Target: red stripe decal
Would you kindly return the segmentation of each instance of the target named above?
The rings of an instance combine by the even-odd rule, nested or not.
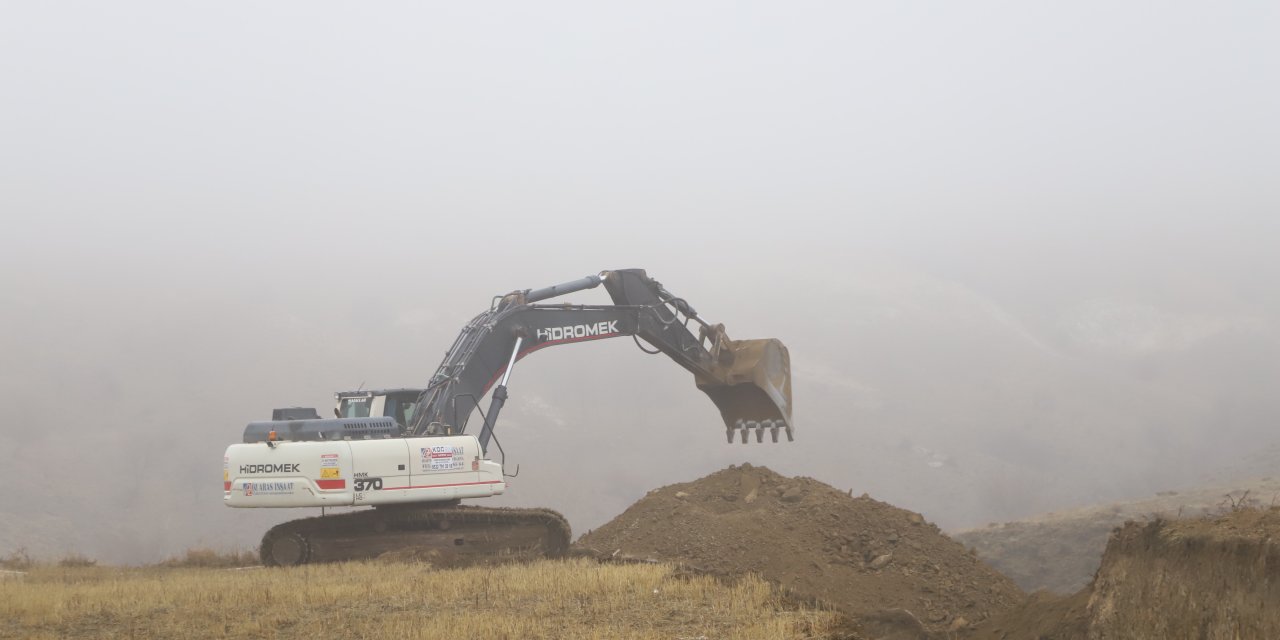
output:
[[[316,480],[318,487],[323,490],[345,489],[346,485],[345,479],[330,479],[328,480]]]
[[[442,487],[459,486],[464,486],[490,484],[497,484],[503,481],[482,481],[480,482],[471,482],[444,484],[415,486],[395,487],[390,487],[384,490],[422,489]]]
[[[224,492],[229,492],[231,489],[232,483],[229,481],[224,481]]]

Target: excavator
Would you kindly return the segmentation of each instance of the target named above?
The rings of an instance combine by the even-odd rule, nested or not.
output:
[[[571,533],[566,519],[554,510],[463,505],[460,501],[500,495],[507,489],[502,447],[493,432],[506,401],[513,368],[522,358],[547,347],[628,336],[645,352],[665,355],[693,374],[695,383],[719,409],[729,442],[785,438],[793,440],[789,352],[777,339],[731,340],[722,325],[707,323],[687,301],[674,295],[639,268],[603,272],[558,285],[494,296],[489,308],[467,323],[425,387],[337,393],[333,418],[322,418],[314,408],[289,407],[273,410],[272,420],[248,423],[241,442],[228,447],[224,456],[224,505],[240,508],[322,507],[320,516],[288,521],[271,528],[262,539],[259,556],[265,566],[284,566],[368,558],[394,552],[429,558],[435,566],[460,566],[561,555],[568,550]],[[538,304],[550,299],[603,285],[612,299],[613,305]],[[326,514],[324,507],[373,507]],[[472,414],[480,414],[478,433],[468,429]],[[490,442],[497,445],[500,460],[490,459]],[[491,390],[487,412],[479,404]]]

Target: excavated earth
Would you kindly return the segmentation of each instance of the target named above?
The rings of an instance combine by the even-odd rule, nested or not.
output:
[[[1159,492],[1153,497],[1101,505],[1096,505],[1041,515],[1019,521],[990,524],[984,528],[951,533],[952,537],[968,547],[976,548],[980,558],[1010,577],[1028,592],[1044,589],[1062,594],[1074,593],[1090,584],[1099,566],[1112,530],[1129,521],[1150,521],[1158,519],[1200,519],[1217,515],[1234,506],[1260,507],[1275,503],[1280,494],[1280,477],[1269,476],[1258,478],[1235,480],[1227,484]],[[1264,459],[1280,461],[1280,453],[1268,452]]]
[[[1216,518],[1127,524],[1112,537],[1093,585],[1089,603],[1090,637],[1101,640],[1131,637],[1207,639],[1280,638],[1280,544],[1280,509],[1240,509]]]
[[[1096,575],[1088,587],[1069,597],[1040,592],[1013,610],[994,617],[971,631],[967,640],[1108,640],[1141,639],[1232,640],[1280,638],[1280,544],[1280,508],[1258,509],[1245,508],[1208,518],[1127,523],[1112,533]]]
[[[667,486],[650,492],[614,520],[580,538],[574,551],[604,558],[679,562],[695,569],[722,575],[755,573],[788,589],[795,595],[827,603],[851,617],[868,637],[918,637],[961,630],[1018,606],[1026,597],[1010,579],[994,570],[918,514],[863,496],[856,497],[810,478],[786,478],[764,467],[733,466],[692,482]]]

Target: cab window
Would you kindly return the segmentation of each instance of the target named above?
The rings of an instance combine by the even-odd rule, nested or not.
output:
[[[366,397],[362,398],[347,398],[342,400],[341,407],[341,417],[346,418],[354,418],[369,417],[371,403],[369,398]]]

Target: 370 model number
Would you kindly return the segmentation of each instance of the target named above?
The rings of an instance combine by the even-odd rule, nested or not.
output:
[[[383,487],[383,480],[380,478],[363,478],[354,480],[354,490],[358,492],[374,490],[381,490]]]

